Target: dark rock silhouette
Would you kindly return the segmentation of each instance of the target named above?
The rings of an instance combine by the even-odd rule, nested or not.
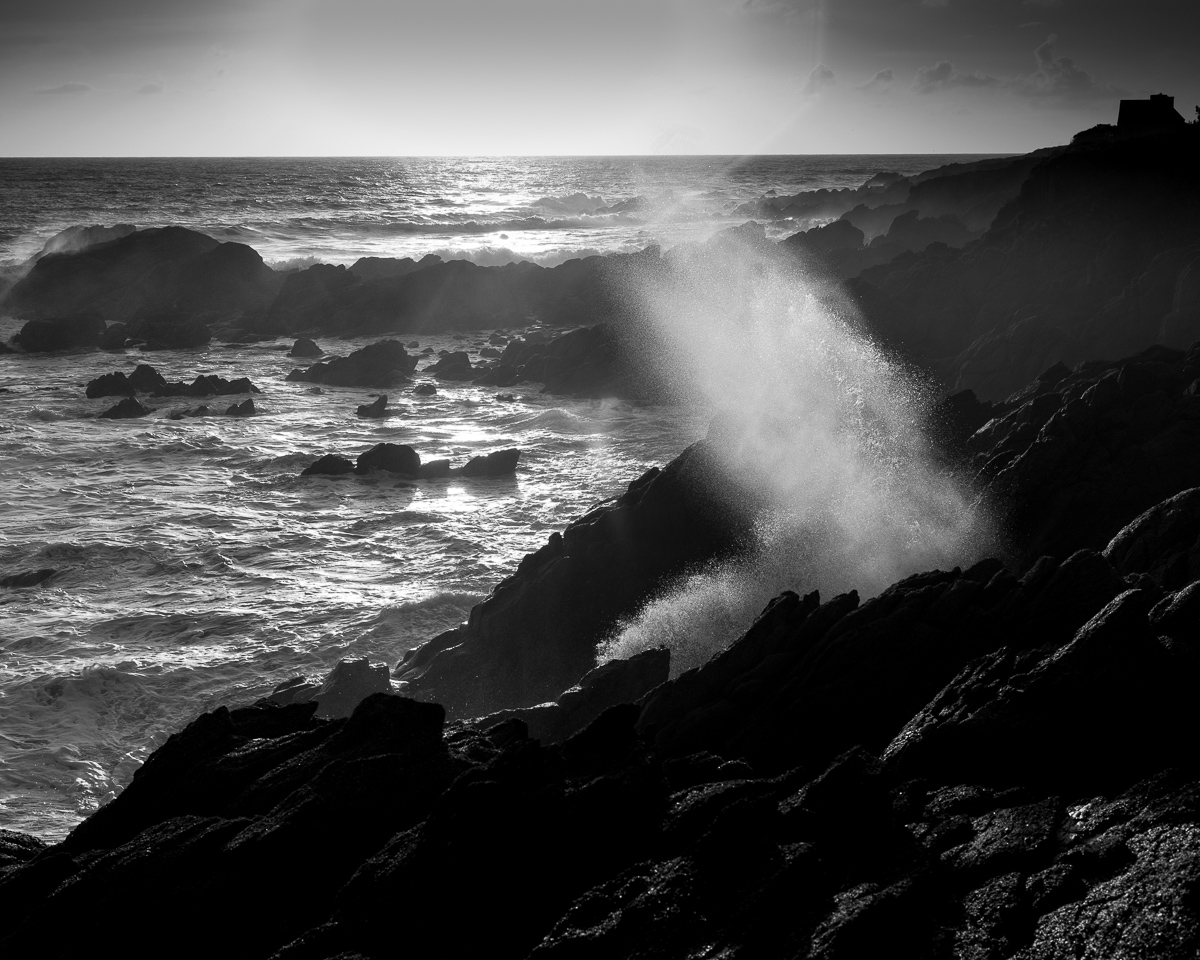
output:
[[[1191,172],[1200,158],[1200,138],[1187,133],[1074,147],[1044,160],[1032,170],[1018,198],[1006,205],[981,239],[956,250],[935,244],[920,254],[904,254],[887,263],[863,270],[853,286],[879,334],[938,371],[952,388],[971,387],[981,398],[996,399],[1012,393],[1055,362],[1128,356],[1156,343],[1184,348],[1200,335],[1200,316],[1194,275],[1200,267],[1200,188]]]
[[[433,383],[427,382],[422,382],[414,386],[412,390],[412,394],[419,396],[432,396],[437,394],[437,388]]]
[[[473,457],[461,468],[461,475],[465,477],[493,477],[510,475],[515,472],[520,455],[520,451],[515,448],[491,453],[486,455]]]
[[[114,406],[99,414],[99,418],[112,419],[120,419],[144,417],[150,414],[152,410],[146,407],[130,395]]]
[[[476,376],[468,355],[465,351],[455,351],[440,357],[437,362],[424,368],[422,372],[445,380],[469,380]]]
[[[88,383],[85,391],[87,397],[92,398],[107,396],[131,396],[138,392],[154,394],[165,393],[168,389],[168,382],[149,365],[139,364],[131,375],[127,376],[122,371],[102,375]]]
[[[215,374],[199,375],[190,383],[169,382],[157,377],[152,368],[142,364],[135,373],[135,377],[144,367],[149,373],[145,375],[144,384],[155,382],[153,378],[159,379],[162,383],[155,383],[150,395],[157,397],[197,397],[222,396],[262,392],[246,377],[227,380]]]
[[[415,368],[417,360],[406,352],[402,344],[395,340],[384,340],[364,347],[343,358],[336,358],[310,366],[307,370],[294,370],[286,377],[290,381],[317,383],[338,386],[386,386],[403,379]]]
[[[301,476],[338,476],[355,473],[355,464],[346,458],[332,454],[328,454],[321,457],[302,471]]]
[[[136,231],[76,250],[49,253],[41,257],[28,273],[9,290],[3,302],[6,311],[19,318],[40,319],[91,310],[107,321],[131,323],[131,336],[171,348],[196,346],[201,324],[234,319],[250,311],[266,309],[274,299],[282,280],[251,247],[235,243],[221,243],[205,235],[176,226]],[[169,326],[181,326],[180,332],[169,333]]]
[[[288,356],[307,358],[316,357],[324,355],[324,350],[310,338],[302,337],[295,341],[294,345],[288,353]]]
[[[381,443],[358,456],[354,471],[359,474],[368,474],[376,470],[382,470],[416,478],[421,468],[421,458],[411,446],[388,443]]]
[[[595,647],[621,616],[632,612],[669,578],[696,564],[741,550],[758,508],[752,493],[720,467],[717,456],[704,441],[691,446],[665,469],[647,471],[617,500],[576,521],[523,560],[516,571],[497,586],[488,599],[474,607],[467,623],[435,638],[408,654],[393,673],[407,695],[438,700],[456,718],[548,702],[582,678],[594,665]]]
[[[381,418],[388,415],[386,410],[388,399],[387,394],[381,394],[373,403],[358,406],[356,412],[357,416],[363,418]]]
[[[256,415],[257,411],[253,399],[248,399],[239,404],[234,404],[228,407],[225,412],[225,416],[240,417],[247,417]]]

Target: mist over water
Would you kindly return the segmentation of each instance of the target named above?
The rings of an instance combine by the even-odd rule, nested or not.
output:
[[[749,232],[732,232],[707,247],[672,250],[668,274],[639,285],[640,313],[671,360],[663,374],[719,412],[708,433],[729,473],[765,501],[749,557],[717,564],[684,578],[625,623],[599,651],[599,661],[627,657],[654,646],[671,647],[673,674],[700,664],[741,635],[770,599],[785,589],[820,592],[825,598],[854,589],[865,599],[913,572],[971,564],[986,555],[993,541],[987,516],[973,507],[970,488],[935,458],[924,430],[934,393],[892,360],[864,334],[854,302],[816,270],[779,253]]]

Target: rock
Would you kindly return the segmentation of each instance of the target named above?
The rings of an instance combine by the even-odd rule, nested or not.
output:
[[[445,354],[435,363],[425,368],[422,372],[447,380],[471,380],[475,375],[468,355],[464,350]]]
[[[20,588],[37,586],[56,574],[57,570],[50,568],[43,569],[0,577],[0,587],[7,588]]]
[[[132,397],[128,397],[119,403],[100,414],[100,418],[114,419],[135,418],[149,415],[152,411]]]
[[[386,409],[388,398],[386,394],[381,394],[373,403],[365,405],[359,405],[356,411],[356,415],[362,418],[382,418],[388,415]]]
[[[427,382],[422,382],[413,387],[412,394],[420,396],[432,396],[437,394],[437,388],[433,383]]]
[[[449,459],[440,459],[421,464],[417,474],[418,479],[439,479],[451,476],[451,467]]]
[[[152,366],[145,364],[139,364],[128,378],[128,382],[136,391],[153,394],[166,388],[167,382]]]
[[[334,718],[349,717],[364,699],[372,694],[392,692],[387,665],[373,664],[366,658],[351,660],[339,660],[324,682],[314,691],[311,698],[318,704],[316,716]]]
[[[554,703],[544,704],[521,710],[500,712],[481,719],[478,724],[485,729],[515,719],[522,721],[529,736],[547,743],[560,742],[583,729],[607,709],[618,704],[635,703],[669,677],[670,654],[666,648],[645,651],[626,660],[612,660],[591,670],[576,684],[561,694]]]
[[[145,351],[197,349],[208,345],[211,339],[211,331],[207,324],[200,320],[179,312],[153,314],[131,322],[129,328],[131,337],[145,342],[138,349]]]
[[[33,319],[24,324],[13,341],[27,352],[45,352],[65,350],[91,350],[99,347],[106,331],[105,319],[96,312],[70,314],[46,319]]]
[[[173,226],[136,231],[79,249],[48,253],[6,295],[6,307],[14,316],[41,319],[92,309],[106,321],[130,323],[131,335],[163,348],[191,348],[208,342],[207,322],[232,319],[255,310],[263,310],[272,302],[282,282],[281,276],[266,266],[256,252],[244,244],[221,243],[201,233]]]
[[[201,405],[195,408],[173,411],[167,417],[172,420],[181,420],[186,418],[201,417],[209,415],[211,411],[207,405]]]
[[[312,339],[306,337],[302,337],[296,340],[288,355],[294,357],[315,357],[324,355],[324,350],[315,343]]]
[[[355,473],[362,475],[368,474],[376,470],[383,470],[412,477],[418,476],[421,466],[420,457],[411,446],[388,443],[380,443],[360,455],[354,468]]]
[[[666,469],[648,471],[615,501],[574,522],[521,562],[514,574],[498,585],[487,600],[473,608],[467,624],[439,635],[408,655],[394,670],[393,678],[406,683],[405,695],[438,700],[453,717],[470,717],[549,702],[594,668],[597,643],[612,630],[618,619],[637,609],[666,578],[715,557],[733,555],[743,546],[758,506],[753,494],[722,469],[719,459],[703,441],[690,447]]]
[[[345,458],[332,454],[323,456],[302,471],[301,476],[337,476],[349,474],[355,472],[355,464]]]
[[[239,404],[234,404],[228,407],[225,412],[225,416],[242,417],[254,416],[257,412],[254,404],[253,399],[248,399]]]
[[[315,364],[304,371],[295,370],[286,378],[290,381],[310,382],[338,386],[387,386],[406,377],[416,367],[416,358],[409,356],[402,345],[397,340],[385,340],[370,345],[354,352],[344,358],[334,358],[329,361]]]
[[[98,344],[101,350],[110,351],[119,351],[124,349],[130,337],[129,326],[124,322],[115,322],[108,325]]]
[[[521,453],[518,449],[509,449],[471,458],[461,469],[461,475],[465,477],[487,477],[506,476],[514,473]]]
[[[240,378],[230,381],[216,375],[199,375],[189,384],[181,382],[169,383],[160,378],[151,395],[173,397],[177,396],[196,397],[222,396],[262,392],[247,378]],[[147,374],[144,381],[149,383],[153,380]],[[147,367],[151,374],[153,370]]]
[[[108,396],[132,396],[137,392],[124,373],[120,372],[106,374],[94,379],[87,384],[85,393],[88,398],[96,398]]]
[[[1200,487],[1193,487],[1163,501],[1137,517],[1117,533],[1104,551],[1105,558],[1124,574],[1147,574],[1166,589],[1179,590],[1200,577]]]

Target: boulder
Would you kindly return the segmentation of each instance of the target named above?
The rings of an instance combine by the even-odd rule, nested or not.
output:
[[[308,382],[340,386],[387,386],[406,377],[416,366],[416,358],[409,356],[400,342],[395,340],[387,340],[377,342],[354,352],[344,358],[337,358],[315,364],[305,370],[294,370],[286,377],[290,381]]]
[[[122,371],[106,374],[94,379],[87,384],[85,392],[88,398],[95,398],[109,396],[133,396],[136,391],[133,385]]]
[[[414,386],[412,390],[412,394],[419,396],[432,396],[437,394],[437,388],[433,383],[427,382],[421,382]]]
[[[114,406],[99,414],[99,418],[113,419],[136,418],[149,415],[152,411],[143,405],[130,395]]]
[[[418,479],[439,479],[448,477],[452,475],[452,468],[448,459],[439,459],[432,461],[422,463],[417,474]]]
[[[462,350],[445,354],[435,363],[424,368],[422,372],[447,380],[471,380],[475,374],[467,353]]]
[[[225,412],[225,416],[242,417],[254,416],[257,412],[253,399],[247,399],[241,403],[230,405]]]
[[[323,456],[302,471],[300,476],[338,476],[355,473],[355,464],[343,457],[332,454],[328,454]]]
[[[101,350],[110,351],[122,351],[130,337],[129,325],[120,321],[108,325],[98,344]]]
[[[520,454],[519,449],[510,449],[491,453],[485,456],[477,456],[470,459],[461,469],[461,475],[465,477],[494,477],[511,475],[515,473]]]
[[[300,337],[294,344],[287,356],[305,358],[323,356],[325,351],[311,339],[306,337]]]
[[[363,418],[382,418],[388,415],[386,409],[388,398],[386,394],[381,394],[373,403],[364,405],[358,405],[356,412],[357,416]]]
[[[382,470],[412,477],[418,476],[421,468],[421,459],[411,446],[388,443],[381,443],[359,455],[353,472],[362,475],[368,474],[376,470]]]

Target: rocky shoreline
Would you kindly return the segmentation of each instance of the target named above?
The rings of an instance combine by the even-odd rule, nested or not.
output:
[[[939,243],[861,272],[855,288],[874,332],[965,389],[946,398],[935,421],[941,457],[969,475],[1006,536],[1000,554],[966,568],[914,574],[874,596],[780,593],[736,642],[701,666],[671,677],[665,650],[595,667],[596,647],[617,621],[685,571],[743,549],[760,507],[752,480],[722,457],[720,430],[547,540],[456,627],[411,652],[391,673],[348,667],[322,685],[288,684],[255,705],[203,714],[152,754],[126,790],[55,845],[0,831],[0,946],[7,955],[65,955],[78,945],[46,939],[65,916],[80,929],[101,929],[136,903],[139,917],[126,951],[187,957],[382,958],[410,948],[428,955],[559,958],[669,957],[1182,958],[1200,951],[1200,723],[1194,693],[1200,678],[1200,353],[1200,304],[1195,295],[1200,188],[1170,173],[1197,149],[1190,132],[1169,157],[1156,142],[1078,148],[1037,158],[990,228],[957,250]],[[555,355],[576,372],[624,328],[596,303],[608,325],[546,339],[542,354],[515,340],[483,375],[547,381]],[[366,286],[337,271],[310,276],[309,302]],[[597,390],[630,372],[620,352],[578,376]],[[840,269],[815,236],[795,244],[812,269]],[[414,265],[378,277],[394,285],[423,271]],[[880,182],[879,198],[898,204],[895,183]]]

